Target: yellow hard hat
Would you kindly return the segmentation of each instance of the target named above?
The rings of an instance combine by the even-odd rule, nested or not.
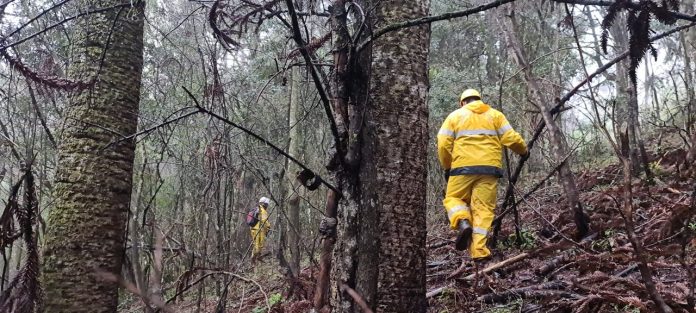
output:
[[[480,99],[481,99],[481,95],[480,94],[477,90],[473,89],[467,89],[461,94],[460,98],[460,102],[467,98],[472,97],[476,97]]]

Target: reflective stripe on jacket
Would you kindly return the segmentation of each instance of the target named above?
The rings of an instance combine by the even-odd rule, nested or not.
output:
[[[450,169],[450,175],[483,174],[502,176],[502,147],[506,146],[516,153],[521,155],[526,154],[527,148],[523,138],[511,126],[504,115],[481,101],[474,101],[451,113],[445,120],[438,134],[438,156],[443,169]]]

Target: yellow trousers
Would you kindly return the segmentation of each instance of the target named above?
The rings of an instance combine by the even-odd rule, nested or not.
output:
[[[253,244],[252,256],[258,256],[260,255],[264,245],[267,230],[265,229],[256,229],[252,228],[251,233]]]
[[[450,228],[456,229],[460,220],[464,219],[469,221],[473,228],[473,232],[471,245],[469,249],[470,254],[473,259],[488,257],[491,253],[486,245],[488,232],[494,218],[494,212],[496,204],[497,188],[497,184],[498,178],[491,175],[458,175],[449,177],[446,194],[443,204],[447,212],[450,224]]]

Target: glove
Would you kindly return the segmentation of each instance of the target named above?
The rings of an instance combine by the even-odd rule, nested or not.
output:
[[[444,172],[445,182],[448,182],[450,174],[450,170],[448,169],[447,168]]]

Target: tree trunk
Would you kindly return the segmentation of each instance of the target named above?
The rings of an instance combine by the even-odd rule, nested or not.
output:
[[[651,174],[649,170],[648,159],[643,142],[640,129],[639,118],[639,108],[637,94],[636,90],[631,82],[629,74],[630,62],[629,58],[618,63],[616,79],[617,89],[617,99],[613,113],[614,117],[614,134],[617,139],[623,133],[628,133],[629,146],[625,147],[629,152],[629,159],[631,163],[632,176],[638,176],[642,167],[645,172],[647,177],[650,178]],[[626,18],[625,14],[621,14],[619,20],[610,29],[611,34],[614,39],[616,52],[621,53],[629,48],[628,37],[624,27]]]
[[[286,176],[290,178],[287,187],[287,193],[285,197],[287,200],[286,205],[288,217],[288,241],[290,253],[290,267],[295,275],[299,275],[301,257],[300,252],[300,196],[297,194],[304,188],[292,188],[297,185],[294,178],[299,169],[297,165],[291,162],[287,162]],[[293,156],[299,157],[299,143],[301,134],[298,119],[300,111],[299,106],[302,84],[301,80],[302,76],[299,67],[293,67],[291,74],[291,88],[290,105],[288,118],[289,134],[288,153]]]
[[[45,301],[44,312],[115,312],[118,304],[118,283],[99,278],[99,271],[120,275],[124,253],[124,239],[132,186],[132,176],[135,142],[131,140],[117,143],[105,149],[107,145],[120,139],[122,134],[133,134],[137,129],[141,75],[143,63],[143,34],[144,6],[142,2],[133,2],[135,6],[112,10],[80,19],[76,27],[74,54],[70,76],[75,79],[86,80],[99,75],[95,85],[90,89],[74,93],[66,110],[62,140],[60,144],[55,191],[55,208],[50,212],[46,237],[42,278],[45,286]],[[80,1],[83,11],[116,5],[123,2],[114,0],[102,1]],[[102,63],[101,58],[110,35],[110,40]]]
[[[691,28],[683,32],[679,33],[681,45],[683,50],[684,60],[685,85],[688,100],[686,109],[685,128],[690,135],[693,131],[694,123],[694,107],[696,100],[696,93],[694,89],[694,83],[693,62],[696,58],[696,50],[693,45],[696,45],[696,29]],[[684,7],[683,12],[686,14],[693,15],[696,8],[695,0],[686,0],[682,2]]]
[[[351,135],[361,124],[360,160],[357,175],[344,186],[346,196],[338,213],[338,240],[334,255],[335,265],[332,295],[335,312],[359,312],[352,298],[341,290],[344,284],[357,292],[375,312],[425,312],[427,307],[425,283],[426,188],[428,133],[428,110],[426,102],[428,91],[428,76],[429,26],[419,26],[387,33],[375,41],[369,49],[368,72],[361,62],[351,64],[351,102],[349,106]],[[387,0],[364,4],[366,8],[375,7],[374,16],[368,16],[369,25],[383,26],[428,15],[429,0]],[[363,87],[369,90],[366,107],[362,108],[364,91]],[[370,86],[363,86],[365,80]]]
[[[513,7],[511,4],[504,13],[500,10],[502,22],[504,32],[508,42],[508,48],[517,66],[523,70],[524,76],[531,94],[531,99],[538,107],[547,126],[550,135],[550,139],[552,146],[552,153],[557,160],[565,160],[570,152],[564,135],[552,115],[550,111],[553,106],[553,101],[544,93],[541,85],[538,79],[533,72],[532,66],[529,62],[521,42],[518,37],[518,27]],[[571,162],[565,162],[559,169],[559,179],[564,189],[569,208],[573,211],[578,237],[583,237],[589,232],[588,218],[585,214],[579,199],[579,194],[570,165]]]

